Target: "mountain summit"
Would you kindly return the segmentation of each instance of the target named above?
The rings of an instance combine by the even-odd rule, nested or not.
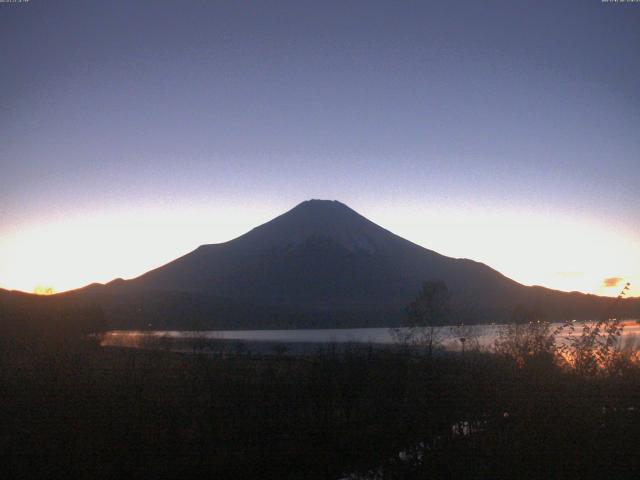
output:
[[[266,328],[364,326],[393,326],[398,324],[406,306],[416,294],[424,281],[437,279],[446,282],[453,294],[454,321],[469,323],[508,321],[515,306],[523,304],[546,312],[549,319],[588,318],[602,310],[611,299],[523,286],[485,265],[471,260],[449,258],[410,242],[377,225],[338,201],[308,200],[289,211],[229,242],[201,246],[188,254],[132,280],[114,282],[86,293],[106,305],[119,328],[127,328],[152,323],[158,328],[190,328],[194,320],[201,328]]]
[[[309,200],[298,205],[291,210],[267,223],[256,228],[237,240],[248,244],[253,242],[264,247],[289,246],[297,246],[314,239],[332,241],[352,252],[363,251],[371,253],[384,248],[395,238],[399,238],[370,221],[342,203],[334,200]]]

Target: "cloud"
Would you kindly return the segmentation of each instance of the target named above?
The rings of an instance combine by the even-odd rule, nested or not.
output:
[[[609,278],[605,278],[603,281],[603,286],[607,288],[614,287],[618,286],[624,279],[621,277],[611,277]]]

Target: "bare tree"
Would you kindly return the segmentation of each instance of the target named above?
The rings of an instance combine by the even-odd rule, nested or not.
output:
[[[431,357],[434,348],[441,340],[439,331],[437,327],[446,324],[450,314],[450,293],[445,283],[439,280],[424,282],[418,295],[406,308],[406,318],[402,328],[395,331],[396,338],[407,343],[425,346],[429,357]]]
[[[613,300],[609,308],[597,322],[584,322],[579,330],[573,322],[567,322],[564,327],[564,334],[565,338],[559,349],[562,357],[571,368],[583,375],[591,376],[617,368],[624,357],[622,346],[620,339],[623,332],[624,325],[617,311],[621,301],[629,290],[630,284],[626,283],[617,298]]]

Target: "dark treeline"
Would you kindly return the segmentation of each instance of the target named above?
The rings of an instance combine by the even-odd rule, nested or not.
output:
[[[64,345],[87,341],[87,335],[104,332],[107,328],[107,320],[101,306],[92,301],[59,295],[45,296],[0,290],[0,347],[22,348],[27,350],[60,348]]]
[[[196,478],[272,478],[276,479],[403,478],[638,478],[640,457],[636,451],[640,435],[640,370],[631,357],[619,358],[605,369],[583,370],[559,363],[542,339],[549,333],[547,328],[528,327],[524,331],[504,333],[497,354],[474,352],[428,356],[406,347],[383,351],[364,348],[340,352],[329,349],[307,357],[289,357],[285,354],[260,358],[241,353],[223,356],[178,354],[163,350],[101,349],[94,342],[34,343],[29,350],[5,340],[0,365],[0,442],[2,478]]]
[[[392,327],[401,325],[404,319],[406,303],[411,299],[410,294],[404,301],[400,295],[395,305],[369,305],[365,303],[351,302],[347,305],[331,304],[331,309],[325,305],[312,306],[294,303],[285,305],[261,303],[255,298],[236,299],[220,297],[208,292],[158,291],[131,292],[119,284],[105,286],[95,286],[58,295],[68,299],[98,304],[103,308],[111,329],[190,330],[192,324],[196,323],[208,330],[249,329],[330,328]],[[543,312],[548,321],[563,321],[567,319],[594,320],[594,312],[599,313],[607,309],[612,299],[575,292],[571,293],[559,292],[540,287],[528,287],[524,295],[517,292],[506,292],[498,303],[494,294],[485,296],[461,295],[453,293],[451,307],[455,321],[467,324],[508,323],[511,319],[513,310],[520,305]],[[617,308],[625,318],[640,318],[640,297],[623,300]]]

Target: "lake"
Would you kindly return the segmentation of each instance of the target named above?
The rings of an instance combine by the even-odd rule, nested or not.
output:
[[[397,336],[391,328],[353,328],[349,329],[303,329],[281,330],[231,330],[209,331],[133,331],[117,330],[106,332],[100,345],[108,347],[151,348],[168,348],[179,351],[190,351],[196,348],[205,350],[213,345],[230,347],[260,353],[268,353],[280,348],[290,353],[305,352],[317,348],[333,345],[342,346],[356,344],[378,347],[389,346],[397,343]],[[467,347],[476,344],[483,348],[492,346],[504,325],[476,325],[460,327],[438,327],[435,332],[438,342],[443,348],[453,351],[460,350],[462,346],[460,338],[465,337]],[[625,321],[620,343],[625,348],[635,348],[640,339],[640,324],[635,321]],[[575,322],[577,335],[581,330],[583,322]],[[401,335],[407,333],[407,329],[398,329]],[[558,336],[560,342],[567,336],[563,334]],[[563,325],[559,324],[552,324],[552,329]]]

